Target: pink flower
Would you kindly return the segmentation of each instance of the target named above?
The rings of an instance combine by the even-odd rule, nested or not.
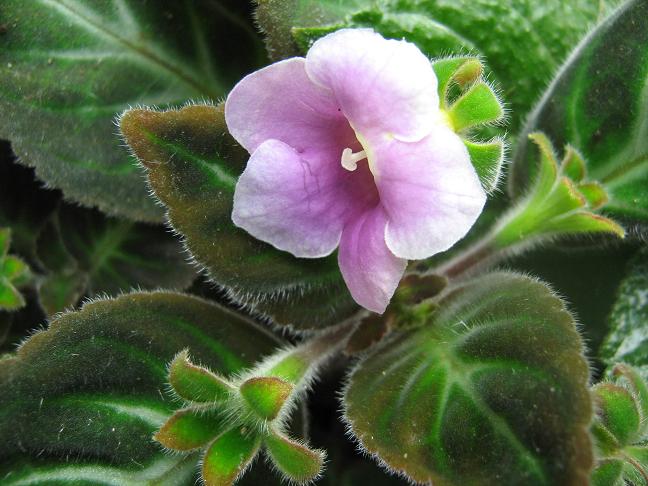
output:
[[[436,77],[428,59],[411,42],[387,40],[370,30],[344,29],[317,40],[304,58],[293,58],[278,62],[245,77],[234,87],[225,104],[225,118],[231,134],[252,155],[235,189],[232,221],[257,238],[298,257],[317,258],[329,255],[339,246],[338,260],[342,275],[354,299],[367,309],[383,313],[405,271],[407,260],[423,259],[448,249],[466,234],[482,210],[486,197],[462,140],[448,125],[439,107]]]

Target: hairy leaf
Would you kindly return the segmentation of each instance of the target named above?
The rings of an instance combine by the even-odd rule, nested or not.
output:
[[[605,362],[611,366],[619,362],[624,362],[633,365],[646,380],[648,380],[648,249],[644,248],[627,264],[628,272],[618,291],[618,296],[610,315],[610,330],[601,348],[600,355]]]
[[[522,118],[549,78],[579,39],[596,20],[603,3],[581,0],[566,3],[559,0],[544,1],[540,9],[534,0],[508,0],[495,2],[488,0],[383,0],[378,2],[371,0],[340,1],[336,0],[259,0],[258,17],[260,25],[267,35],[267,42],[271,55],[277,59],[305,52],[314,39],[342,27],[371,27],[389,38],[404,38],[415,43],[430,57],[469,52],[484,54],[489,67],[504,89],[504,99],[511,103],[513,123]]]
[[[148,195],[140,172],[114,135],[113,117],[130,105],[147,104],[160,106],[181,103],[191,98],[218,98],[255,60],[254,40],[248,33],[233,27],[231,8],[219,8],[218,3],[207,0],[186,1],[96,0],[90,2],[79,0],[4,0],[0,6],[0,112],[0,137],[10,139],[22,162],[36,168],[38,176],[52,186],[62,189],[67,197],[87,205],[97,206],[106,212],[144,221],[160,221],[163,212]],[[242,55],[230,56],[232,46],[246,47]]]
[[[2,361],[0,372],[0,475],[6,485],[48,480],[113,485],[152,483],[175,485],[194,485],[197,457],[169,456],[152,439],[152,435],[169,417],[177,405],[166,391],[167,365],[180,349],[189,348],[198,361],[223,374],[241,372],[279,344],[275,338],[252,322],[214,304],[187,295],[162,293],[137,293],[86,304],[80,311],[65,314],[55,319],[46,330],[31,337],[14,356]]]
[[[146,168],[150,184],[156,194],[168,209],[168,218],[175,229],[184,236],[187,247],[196,260],[206,267],[214,281],[232,290],[234,297],[273,317],[279,324],[290,324],[297,328],[315,327],[336,323],[357,309],[344,285],[334,256],[323,259],[299,259],[258,240],[233,224],[231,217],[234,188],[249,156],[227,133],[222,106],[195,105],[175,111],[160,112],[142,109],[130,110],[123,115],[120,126],[126,140]]]
[[[610,196],[604,209],[614,214],[635,218],[644,221],[648,218],[648,193],[645,189],[648,183],[648,126],[646,122],[648,115],[648,4],[643,0],[629,0],[583,41],[559,72],[528,120],[514,158],[511,191],[517,195],[524,190],[537,167],[537,155],[526,139],[526,134],[542,129],[558,147],[570,143],[583,154],[586,161],[589,178],[601,182]]]
[[[587,430],[593,413],[588,388],[588,369],[574,321],[560,300],[542,283],[518,274],[495,273],[472,280],[454,289],[439,302],[439,308],[424,328],[404,333],[376,348],[352,373],[344,397],[346,417],[353,433],[363,446],[393,470],[404,473],[415,481],[439,484],[534,484],[561,485],[585,483],[592,465],[592,448]]]

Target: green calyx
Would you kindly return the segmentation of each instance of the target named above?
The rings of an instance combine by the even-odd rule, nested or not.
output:
[[[209,486],[232,485],[239,479],[261,450],[265,450],[278,471],[288,480],[295,483],[306,483],[320,475],[325,456],[323,451],[314,450],[305,445],[286,436],[284,431],[290,407],[286,406],[309,371],[309,363],[298,350],[284,351],[275,359],[262,363],[249,373],[228,379],[219,376],[207,369],[191,362],[188,350],[183,350],[174,358],[169,367],[169,380],[173,393],[184,401],[187,406],[178,410],[162,425],[153,438],[164,447],[175,452],[188,453],[200,451],[202,481]]]
[[[636,485],[648,483],[648,386],[635,369],[625,364],[618,364],[612,369],[613,381],[600,383],[593,387],[594,401],[597,411],[591,430],[596,445],[597,463],[591,478],[594,485],[632,484]]]
[[[477,57],[449,57],[434,61],[433,66],[438,82],[438,92],[442,111],[449,126],[462,137],[476,171],[484,188],[488,192],[495,190],[500,177],[506,148],[504,140],[498,137],[488,141],[473,140],[471,134],[476,130],[494,124],[500,123],[506,117],[503,104],[493,87],[483,78],[484,66]]]
[[[259,418],[270,421],[275,419],[286,401],[290,396],[293,390],[293,385],[279,378],[273,377],[256,377],[246,380],[240,387],[240,392],[245,401],[250,408]]]
[[[29,268],[25,262],[19,258],[13,255],[9,255],[9,250],[11,242],[11,230],[8,228],[0,228],[0,310],[13,311],[22,308],[25,304],[24,298],[18,288],[29,282],[31,275]]]
[[[538,146],[540,153],[540,165],[535,180],[526,196],[518,206],[514,208],[504,220],[495,238],[496,247],[503,248],[538,236],[558,236],[566,234],[601,233],[610,233],[622,238],[625,234],[624,229],[616,222],[595,212],[603,206],[607,200],[606,189],[597,182],[586,180],[585,164],[581,155],[571,147],[567,147],[564,159],[559,164],[552,144],[543,133],[530,134],[530,139]]]

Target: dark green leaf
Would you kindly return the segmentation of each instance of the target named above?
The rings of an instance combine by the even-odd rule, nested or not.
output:
[[[343,283],[335,256],[322,259],[298,259],[256,239],[243,230],[234,226],[231,217],[233,194],[236,182],[250,156],[227,134],[222,107],[195,105],[176,111],[159,112],[140,109],[127,111],[121,119],[121,130],[132,149],[146,167],[150,184],[156,194],[168,209],[168,218],[174,228],[184,236],[186,245],[196,260],[207,268],[212,279],[232,290],[234,297],[273,317],[279,324],[290,324],[298,328],[314,327],[337,323],[357,309]]]
[[[588,432],[592,409],[587,386],[589,375],[581,341],[572,318],[561,301],[542,283],[517,274],[497,273],[477,278],[457,287],[439,302],[439,308],[426,326],[417,330],[399,334],[373,351],[352,373],[344,398],[347,419],[355,436],[368,451],[376,455],[392,469],[406,474],[416,481],[444,484],[545,484],[550,485],[585,484],[592,464],[592,448]]]
[[[610,366],[620,362],[624,362],[630,364],[636,368],[644,378],[648,380],[648,249],[644,248],[627,264],[628,274],[618,290],[618,296],[610,315],[610,330],[601,348],[600,357]]]
[[[305,52],[313,40],[341,27],[371,27],[389,38],[404,38],[415,43],[429,56],[435,57],[468,51],[483,54],[490,69],[504,89],[503,98],[511,103],[513,128],[524,115],[566,55],[596,20],[604,3],[581,0],[566,2],[555,0],[543,1],[541,8],[535,0],[508,0],[495,2],[490,0],[385,0],[377,2],[373,0],[323,0],[260,0],[258,11],[259,24],[267,34],[267,42],[271,55],[277,59]]]
[[[269,333],[252,322],[218,306],[193,297],[170,293],[135,293],[114,299],[88,303],[79,311],[62,315],[53,321],[47,330],[34,335],[19,349],[16,356],[3,360],[0,371],[0,476],[7,485],[28,481],[57,480],[87,484],[140,484],[145,481],[174,485],[194,484],[197,457],[168,456],[152,439],[152,435],[168,418],[177,405],[166,391],[167,365],[180,349],[189,348],[196,359],[222,374],[238,373],[274,349],[279,343]]]
[[[50,274],[41,286],[41,299],[48,313],[54,313],[76,304],[81,295],[113,294],[134,289],[150,289],[163,288],[181,290],[189,286],[197,273],[187,262],[179,240],[163,227],[107,217],[98,211],[65,205],[59,210],[54,221],[45,229],[38,246],[39,257]]]
[[[603,183],[609,195],[605,209],[613,214],[636,218],[645,221],[648,216],[648,130],[645,121],[648,116],[648,91],[645,86],[648,79],[648,3],[644,0],[630,0],[584,40],[560,71],[527,122],[514,158],[511,191],[517,195],[525,189],[537,166],[536,150],[526,141],[526,133],[543,130],[558,147],[569,143],[581,151],[586,160],[589,178]]]
[[[66,196],[87,205],[97,206],[107,212],[143,221],[160,221],[163,212],[148,195],[139,170],[114,135],[113,117],[129,106],[139,104],[165,105],[181,103],[191,98],[217,98],[256,61],[256,39],[232,11],[208,0],[188,1],[97,0],[90,2],[79,0],[5,0],[0,7],[0,110],[3,114],[0,124],[0,136],[10,139],[22,162],[36,168],[38,176],[52,186],[63,189]],[[232,46],[240,47],[235,56],[231,55]],[[248,30],[236,27],[235,21]]]

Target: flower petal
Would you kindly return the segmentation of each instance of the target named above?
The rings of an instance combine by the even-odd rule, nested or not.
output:
[[[344,224],[348,218],[349,208],[353,203],[346,179],[350,173],[341,168],[340,164],[313,163],[306,160],[293,148],[279,140],[267,140],[256,149],[239,179],[235,190],[232,217],[234,224],[244,229],[257,238],[298,257],[315,258],[328,255],[337,247]]]
[[[427,138],[415,143],[405,143],[393,140],[384,142],[381,146],[375,147],[375,175],[381,201],[388,216],[388,221],[385,234],[387,246],[398,257],[415,260],[429,257],[451,247],[466,234],[481,213],[486,200],[486,196],[463,142],[451,129],[439,125]]]
[[[382,207],[378,205],[372,209],[359,213],[344,229],[340,243],[338,258],[340,269],[352,296],[357,303],[370,310],[382,314],[385,310],[398,285],[407,265],[407,261],[394,256],[385,243],[385,234],[386,216]]]
[[[437,80],[429,60],[414,44],[404,41],[386,39],[369,29],[342,29],[317,40],[307,53],[306,68],[308,75],[317,83],[332,90],[335,99],[355,130],[368,138],[373,134],[389,134],[401,140],[416,141],[427,135],[440,116]]]
[[[312,82],[305,72],[305,58],[292,58],[268,66],[245,77],[233,88],[226,101],[225,108],[225,116],[228,129],[234,138],[252,154],[263,142],[269,139],[281,140],[301,153],[308,155],[314,151],[334,151],[339,159],[341,151],[345,146],[340,147],[347,139],[356,140],[353,133],[330,93]]]

